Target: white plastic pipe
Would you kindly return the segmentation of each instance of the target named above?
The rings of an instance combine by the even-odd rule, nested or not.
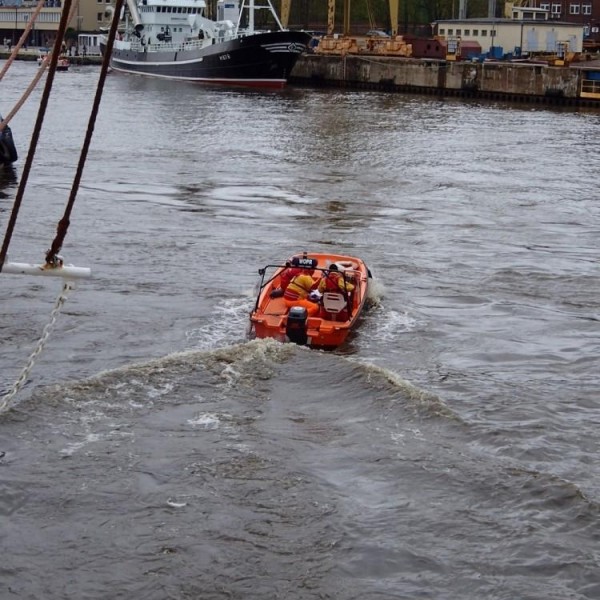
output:
[[[49,276],[74,279],[91,278],[91,269],[83,267],[76,267],[72,265],[65,265],[58,267],[50,267],[46,265],[38,265],[23,263],[5,262],[0,274],[20,274],[40,276]]]

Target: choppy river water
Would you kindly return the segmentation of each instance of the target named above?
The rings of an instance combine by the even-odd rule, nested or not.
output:
[[[600,421],[600,211],[595,180],[600,164],[600,115],[596,112],[554,110],[381,93],[291,88],[281,93],[202,88],[110,74],[63,254],[67,263],[91,267],[94,275],[72,292],[13,409],[0,416],[0,515],[2,598],[68,599],[376,599],[386,598],[583,600],[600,598],[600,470],[598,432]],[[347,346],[330,354],[244,337],[259,266],[302,250],[333,249],[362,256],[373,271],[378,299]],[[42,262],[66,203],[78,160],[99,69],[74,67],[58,76],[9,255],[16,262]],[[0,274],[0,391],[8,392],[40,337],[61,286],[56,280]],[[0,179],[0,229],[5,230],[23,166],[42,90],[36,91],[10,124],[22,158]],[[1,82],[0,109],[6,115],[28,84],[38,66],[20,62]]]

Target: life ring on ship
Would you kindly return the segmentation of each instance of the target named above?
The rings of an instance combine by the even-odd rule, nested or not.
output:
[[[12,141],[0,140],[0,163],[13,163],[18,159],[18,155],[15,147]]]

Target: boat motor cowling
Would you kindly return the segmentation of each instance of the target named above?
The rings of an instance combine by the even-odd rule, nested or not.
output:
[[[307,328],[308,312],[306,308],[299,306],[294,306],[290,308],[288,315],[286,329],[286,334],[289,340],[299,345],[306,345],[307,341]]]

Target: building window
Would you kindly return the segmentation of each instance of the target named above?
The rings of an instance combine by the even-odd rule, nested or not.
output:
[[[590,4],[583,4],[582,7],[582,14],[587,15],[591,15],[592,13],[592,5]]]
[[[550,11],[550,4],[548,3],[543,3],[541,4],[540,5],[540,9],[548,11]]]
[[[470,30],[469,29],[465,29],[464,31],[464,35],[467,36],[471,35],[470,34]]]
[[[439,34],[441,35],[445,35],[445,30],[444,28],[440,28],[439,30]]]
[[[561,5],[559,4],[552,4],[552,14],[558,16],[560,16],[561,12]]]
[[[483,37],[487,37],[487,30],[481,30],[481,36]]]
[[[457,29],[456,31],[456,35],[459,36],[461,35],[461,29]]]
[[[569,10],[569,14],[573,15],[577,15],[580,14],[580,5],[578,4],[570,4]]]
[[[479,34],[479,30],[475,29],[473,31],[473,36],[478,36]]]
[[[97,14],[97,21],[100,22],[104,20],[104,16],[102,12],[98,13]]]
[[[454,30],[452,29],[448,29],[448,35],[452,35],[454,34]]]

